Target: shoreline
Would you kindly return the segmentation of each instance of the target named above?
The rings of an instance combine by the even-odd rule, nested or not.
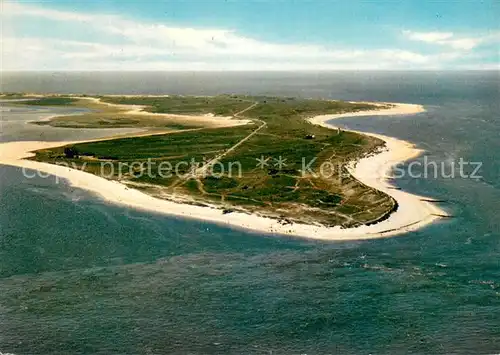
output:
[[[396,189],[386,181],[386,175],[394,165],[419,156],[422,152],[411,143],[391,137],[358,131],[352,131],[385,140],[386,146],[384,151],[352,163],[348,170],[354,177],[364,184],[390,195],[398,202],[398,208],[388,218],[375,224],[343,229],[339,226],[335,227],[328,227],[293,223],[284,225],[277,219],[239,212],[224,214],[222,209],[215,206],[205,207],[158,199],[120,183],[78,170],[56,165],[23,159],[33,155],[32,151],[80,142],[58,141],[54,142],[26,141],[0,143],[0,164],[41,171],[46,174],[55,175],[68,181],[69,185],[89,191],[108,202],[144,211],[205,221],[228,227],[243,229],[256,232],[326,241],[349,240],[363,240],[389,237],[416,230],[432,223],[446,213],[423,197]],[[327,124],[326,121],[343,117],[386,115],[410,115],[426,111],[421,105],[391,103],[393,108],[342,114],[322,115],[307,119],[314,124],[318,124],[331,129],[338,129],[334,126]]]

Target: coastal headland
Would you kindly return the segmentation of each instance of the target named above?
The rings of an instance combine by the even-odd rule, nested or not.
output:
[[[388,182],[391,170],[396,164],[416,157],[423,153],[410,143],[394,138],[375,134],[344,130],[330,125],[327,121],[342,117],[384,115],[412,115],[424,111],[423,106],[410,104],[351,102],[260,96],[222,95],[213,97],[187,96],[114,96],[40,95],[17,94],[2,98],[32,98],[28,101],[12,103],[18,105],[70,106],[87,108],[91,111],[80,115],[54,117],[32,123],[56,127],[87,128],[140,128],[142,132],[131,135],[110,137],[96,141],[52,142],[10,142],[1,144],[0,163],[38,171],[65,179],[72,185],[92,192],[110,202],[148,211],[204,220],[260,232],[324,240],[370,239],[396,235],[428,225],[446,213],[428,199],[395,188]]]

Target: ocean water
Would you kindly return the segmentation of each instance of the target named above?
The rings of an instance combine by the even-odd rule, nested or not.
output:
[[[351,118],[335,121],[346,127],[408,139],[426,151],[424,158],[444,165],[448,174],[459,159],[482,163],[478,179],[433,177],[396,179],[395,184],[406,190],[442,200],[441,206],[454,216],[415,232],[381,240],[322,243],[237,230],[213,224],[141,212],[109,204],[86,192],[52,179],[24,179],[19,168],[0,166],[0,352],[23,354],[246,354],[491,353],[500,352],[500,132],[500,79],[496,72],[344,73],[130,73],[125,75],[86,73],[7,74],[4,78],[4,91],[103,93],[170,93],[193,94],[241,93],[422,103],[428,111],[414,116]],[[30,139],[38,134],[26,121],[46,117],[48,109],[35,108],[28,112],[2,111],[2,140]],[[77,137],[78,132],[46,130],[47,137]],[[23,121],[12,128],[4,122]]]
[[[94,139],[127,133],[139,132],[141,129],[127,128],[121,128],[117,129],[111,128],[97,129],[83,129],[61,128],[42,126],[29,123],[33,121],[41,121],[49,119],[54,116],[65,115],[77,115],[90,111],[84,108],[49,107],[39,106],[21,107],[7,104],[9,100],[0,100],[0,115],[1,119],[0,142],[23,141],[68,141]]]

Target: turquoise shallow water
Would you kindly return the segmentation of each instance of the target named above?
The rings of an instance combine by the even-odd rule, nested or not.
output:
[[[196,79],[185,91],[198,89],[201,93],[245,91],[291,95],[412,102],[425,104],[427,112],[414,117],[391,117],[353,118],[335,122],[351,128],[378,132],[410,140],[426,150],[428,158],[447,164],[461,157],[482,162],[481,179],[398,179],[395,183],[403,189],[445,200],[442,206],[456,217],[398,237],[374,241],[323,243],[250,233],[210,224],[139,212],[105,203],[84,191],[47,179],[21,179],[19,169],[0,166],[0,351],[21,354],[140,354],[195,353],[259,354],[392,353],[492,353],[500,351],[500,160],[498,155],[500,130],[498,75],[466,73],[375,74],[362,78],[357,74],[340,73],[328,76],[275,74],[249,78],[243,75],[226,82],[216,74]],[[149,87],[159,91],[170,89],[151,77]],[[93,79],[76,77],[73,90]],[[122,77],[114,88],[124,87]]]

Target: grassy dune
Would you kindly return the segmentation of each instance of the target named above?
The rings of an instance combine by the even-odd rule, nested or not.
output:
[[[148,112],[191,115],[212,113],[216,115],[235,115],[248,107],[238,118],[254,119],[254,124],[228,128],[203,128],[193,131],[183,131],[173,134],[128,138],[81,144],[37,152],[35,159],[55,163],[62,161],[74,163],[92,173],[100,174],[103,161],[114,168],[114,175],[110,177],[160,197],[169,198],[175,194],[189,197],[193,203],[210,203],[219,205],[228,213],[235,210],[241,210],[282,219],[286,223],[290,221],[349,227],[371,222],[383,217],[396,207],[394,200],[388,196],[364,185],[351,177],[345,169],[345,164],[376,150],[384,143],[380,140],[355,133],[331,130],[308,123],[304,118],[320,114],[348,112],[373,109],[374,105],[307,99],[224,95],[213,97],[101,97],[101,101],[121,105],[145,105]],[[152,124],[148,115],[134,121],[130,116],[127,122],[109,106],[107,110],[77,117],[93,126],[105,118],[110,126],[144,127]],[[191,167],[186,164],[172,176],[160,176],[160,162],[173,167],[181,162],[198,162],[198,169],[216,156],[218,163],[212,168],[217,174],[189,174]],[[321,175],[319,168],[327,161],[334,168]],[[232,150],[233,146],[260,127],[259,131]],[[88,99],[69,103],[77,106],[85,101],[89,108]],[[264,166],[257,165],[262,157],[266,160]],[[145,164],[148,160],[154,164],[147,169]],[[133,168],[122,168],[138,161]],[[68,147],[73,153],[67,155]],[[121,173],[118,168],[121,163]]]

